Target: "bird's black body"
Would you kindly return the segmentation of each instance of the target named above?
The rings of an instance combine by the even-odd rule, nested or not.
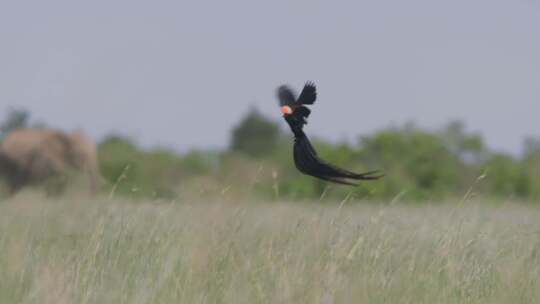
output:
[[[353,180],[374,180],[383,176],[376,173],[378,171],[373,171],[359,174],[342,169],[332,165],[320,159],[303,130],[304,125],[307,124],[307,118],[311,111],[305,105],[314,103],[316,98],[316,91],[315,86],[311,83],[307,83],[297,100],[292,90],[285,86],[281,86],[278,90],[278,96],[281,106],[287,106],[292,108],[292,113],[288,114],[284,114],[284,117],[294,135],[294,147],[293,151],[294,161],[297,168],[302,173],[332,182],[349,185],[356,185]]]

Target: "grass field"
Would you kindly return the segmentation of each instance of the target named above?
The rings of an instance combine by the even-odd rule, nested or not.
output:
[[[414,206],[392,205],[268,203],[174,203],[158,202],[138,203],[117,201],[64,199],[52,202],[29,194],[23,194],[13,200],[0,203],[0,303],[326,303],[538,303],[540,298],[540,208],[514,203],[496,205],[467,203]]]

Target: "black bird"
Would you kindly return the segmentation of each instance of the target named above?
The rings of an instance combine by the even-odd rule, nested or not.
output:
[[[356,173],[343,169],[339,168],[320,159],[303,130],[304,125],[307,124],[307,119],[312,111],[305,105],[313,105],[316,99],[317,95],[315,84],[307,81],[298,99],[292,89],[285,85],[279,86],[277,93],[284,119],[289,125],[294,135],[294,161],[297,169],[304,174],[316,177],[331,182],[348,185],[358,185],[352,181],[359,180],[375,180],[383,176],[379,171],[373,171],[362,173]]]

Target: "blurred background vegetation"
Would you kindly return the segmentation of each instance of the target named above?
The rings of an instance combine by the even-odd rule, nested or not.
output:
[[[162,198],[178,200],[205,197],[229,195],[235,198],[295,200],[341,200],[345,198],[374,201],[438,201],[475,195],[503,201],[509,199],[525,201],[537,201],[540,197],[540,139],[526,138],[522,155],[512,155],[490,150],[485,144],[480,134],[469,132],[461,121],[453,121],[437,130],[428,130],[420,128],[413,123],[381,129],[371,134],[360,135],[353,141],[329,142],[319,138],[313,138],[314,144],[323,158],[342,167],[357,171],[380,169],[387,175],[380,181],[362,184],[357,188],[332,185],[301,174],[295,169],[292,157],[292,136],[284,123],[267,118],[253,107],[232,129],[229,148],[221,150],[193,150],[182,154],[167,148],[142,149],[134,139],[116,134],[108,136],[99,142],[99,156],[101,173],[106,181],[104,190],[110,194],[135,198]],[[13,129],[24,127],[46,127],[45,123],[30,123],[30,115],[27,111],[11,109],[0,126],[1,139]]]

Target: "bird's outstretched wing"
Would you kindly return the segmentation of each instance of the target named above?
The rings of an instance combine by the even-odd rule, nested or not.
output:
[[[304,105],[310,105],[314,103],[316,99],[317,95],[316,88],[315,84],[312,82],[307,82],[304,87],[299,97],[298,96],[297,104]]]
[[[281,85],[277,90],[277,95],[279,100],[280,106],[292,106],[296,104],[296,95],[294,91],[289,87],[285,85]]]
[[[296,94],[289,86],[285,85],[280,86],[277,91],[278,98],[281,106],[286,106],[284,105],[293,106],[310,105],[314,103],[317,97],[316,87],[314,83],[310,82],[307,82],[304,87],[298,99]]]

